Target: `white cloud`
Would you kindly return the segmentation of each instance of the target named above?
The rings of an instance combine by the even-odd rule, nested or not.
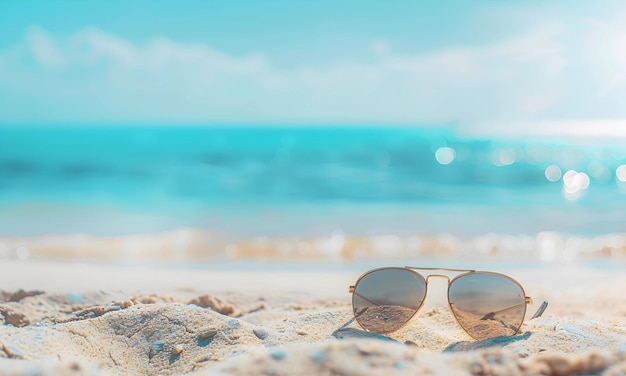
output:
[[[626,119],[592,119],[594,120],[545,121],[537,125],[537,133],[542,135],[555,136],[560,135],[585,138],[588,137],[613,137],[626,138]]]
[[[67,46],[65,52],[74,64],[81,64],[85,65],[92,64],[102,59],[109,59],[110,62],[117,65],[132,65],[139,62],[138,50],[132,43],[120,37],[105,33],[97,29],[85,29],[73,36]]]
[[[598,96],[602,98],[608,95],[615,90],[624,85],[626,74],[626,24],[622,22],[614,22],[592,19],[585,19],[584,21],[589,31],[584,37],[587,48],[583,57],[589,61],[593,61],[591,73],[596,78],[599,83],[600,87]],[[624,19],[625,13],[619,18]]]
[[[260,54],[237,56],[200,44],[185,44],[158,37],[145,44],[136,44],[122,37],[90,28],[62,40],[39,28],[28,30],[26,41],[0,54],[0,102],[7,106],[0,114],[0,123],[16,122],[195,122],[210,123],[226,121],[255,123],[280,122],[349,122],[422,124],[441,122],[457,122],[463,124],[522,124],[526,121],[535,122],[566,98],[569,58],[560,40],[563,29],[546,28],[522,37],[482,46],[462,46],[418,55],[393,52],[385,40],[373,40],[371,59],[336,62],[318,66],[306,64],[286,69],[275,64],[270,57]]]
[[[36,62],[43,66],[50,67],[61,67],[64,63],[64,58],[56,46],[56,43],[53,36],[45,30],[38,27],[32,27],[26,32],[27,46]]]
[[[597,119],[575,119],[543,120],[532,123],[520,124],[515,124],[504,132],[493,131],[499,128],[497,124],[486,124],[481,127],[476,128],[473,133],[488,137],[493,137],[494,135],[519,136],[535,136],[543,138],[565,138],[581,142],[594,141],[598,139],[607,139],[623,141],[626,137],[626,119],[599,118]]]
[[[370,47],[372,53],[375,55],[379,56],[388,54],[391,50],[390,44],[387,40],[380,38],[378,38],[373,41]]]

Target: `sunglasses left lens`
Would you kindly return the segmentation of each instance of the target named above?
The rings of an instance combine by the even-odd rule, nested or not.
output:
[[[365,330],[378,333],[388,333],[398,330],[412,318],[421,306],[426,294],[426,282],[422,276],[410,270],[402,268],[385,268],[371,271],[360,278],[355,287],[353,295],[353,309],[356,320]]]

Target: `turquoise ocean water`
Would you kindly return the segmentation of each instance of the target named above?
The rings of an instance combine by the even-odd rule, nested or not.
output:
[[[462,235],[493,233],[532,234],[546,230],[588,235],[626,231],[626,182],[626,166],[626,146],[611,140],[508,139],[462,136],[449,129],[430,129],[402,127],[106,127],[0,128],[0,236],[72,233],[112,235],[162,231],[184,227],[197,228],[236,238],[300,236],[321,236],[338,230],[353,235],[448,233]]]

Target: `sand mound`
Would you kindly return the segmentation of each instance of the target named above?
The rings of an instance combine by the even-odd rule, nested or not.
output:
[[[296,296],[286,301],[284,296],[242,297],[234,296],[218,297],[208,294],[186,297],[159,294],[135,295],[101,292],[65,295],[23,291],[0,291],[0,310],[5,318],[0,330],[0,375],[91,375],[247,374],[286,375],[309,374],[412,374],[559,375],[603,373],[614,376],[626,370],[626,330],[620,326],[585,319],[549,316],[527,322],[521,335],[474,342],[455,324],[447,309],[435,308],[421,313],[403,329],[388,336],[366,333],[353,322],[349,302],[320,304],[302,301]],[[19,313],[23,320],[14,322],[11,318]]]
[[[626,369],[626,353],[601,353],[593,352],[578,356],[559,354],[543,354],[529,358],[525,358],[511,351],[500,348],[452,354],[448,353],[438,353],[396,343],[369,339],[359,340],[352,339],[344,341],[329,341],[308,345],[297,344],[254,353],[249,356],[231,360],[212,369],[198,371],[193,375],[207,375],[215,373],[245,375],[405,375],[544,375],[587,375],[601,373],[607,375],[621,375]]]

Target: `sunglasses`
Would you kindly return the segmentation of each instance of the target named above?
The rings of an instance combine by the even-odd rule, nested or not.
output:
[[[474,339],[481,340],[503,336],[512,336],[519,332],[525,317],[527,305],[533,303],[531,297],[526,296],[521,284],[509,276],[493,272],[459,269],[408,267],[388,267],[371,270],[360,276],[354,286],[350,286],[354,316],[359,325],[367,331],[382,334],[393,332],[398,330],[408,323],[423,305],[427,292],[428,281],[432,277],[446,278],[448,282],[448,302],[450,310],[460,327]],[[462,272],[453,278],[443,274],[432,274],[425,277],[416,271],[435,271]],[[545,301],[532,318],[540,317],[548,305]]]

